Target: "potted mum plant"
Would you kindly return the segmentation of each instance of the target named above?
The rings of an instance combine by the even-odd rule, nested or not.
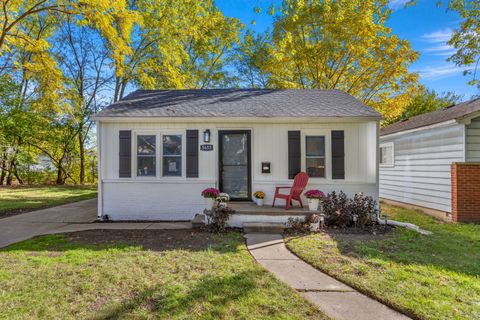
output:
[[[319,230],[320,226],[320,215],[315,213],[313,213],[308,219],[310,231],[315,232]]]
[[[264,202],[265,194],[263,191],[257,191],[254,193],[254,197],[255,203],[259,206],[263,206]]]
[[[218,197],[216,199],[218,202],[218,206],[224,208],[226,208],[228,205],[228,201],[230,200],[230,196],[226,193],[220,193]]]
[[[203,190],[201,194],[204,198],[205,200],[206,209],[208,210],[212,210],[214,206],[216,198],[220,196],[220,192],[218,189],[214,188],[207,188]]]
[[[309,210],[312,211],[317,211],[319,206],[319,200],[325,197],[325,195],[322,191],[315,189],[311,189],[313,190],[309,190],[304,193],[305,197],[308,199]]]

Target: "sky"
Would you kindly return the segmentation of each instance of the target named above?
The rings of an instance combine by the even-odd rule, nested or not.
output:
[[[459,26],[461,19],[456,12],[447,12],[445,6],[437,7],[437,0],[419,0],[415,6],[404,7],[405,0],[391,0],[390,5],[393,12],[387,25],[392,28],[392,32],[401,38],[409,40],[414,50],[420,53],[419,59],[410,66],[409,70],[420,74],[420,82],[428,88],[434,90],[438,93],[452,91],[462,96],[462,100],[467,100],[478,93],[478,88],[467,84],[471,76],[463,76],[463,69],[446,60],[455,50],[446,44],[452,31]],[[272,1],[278,5],[281,0],[217,0],[216,4],[225,15],[238,18],[247,26],[257,32],[261,32],[272,26],[272,17],[267,14],[267,10]],[[261,14],[254,13],[254,7],[259,7],[263,9]],[[255,25],[250,24],[255,19]]]

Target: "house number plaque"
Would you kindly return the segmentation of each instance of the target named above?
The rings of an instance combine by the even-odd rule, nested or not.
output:
[[[212,151],[213,149],[213,145],[211,144],[202,144],[204,145],[200,145],[200,150],[203,151]]]

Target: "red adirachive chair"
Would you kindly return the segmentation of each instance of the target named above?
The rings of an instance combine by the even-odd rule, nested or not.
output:
[[[302,200],[301,199],[301,195],[307,184],[309,179],[308,175],[304,172],[300,172],[294,177],[294,181],[292,186],[276,186],[275,194],[273,203],[272,207],[276,206],[275,205],[276,198],[285,199],[286,203],[285,209],[288,210],[291,204],[293,199],[299,202],[301,207],[303,208]],[[280,193],[281,189],[290,189],[290,192],[288,194]]]

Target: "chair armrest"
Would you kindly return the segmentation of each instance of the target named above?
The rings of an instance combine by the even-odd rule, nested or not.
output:
[[[276,189],[288,188],[292,188],[292,186],[275,186]]]

